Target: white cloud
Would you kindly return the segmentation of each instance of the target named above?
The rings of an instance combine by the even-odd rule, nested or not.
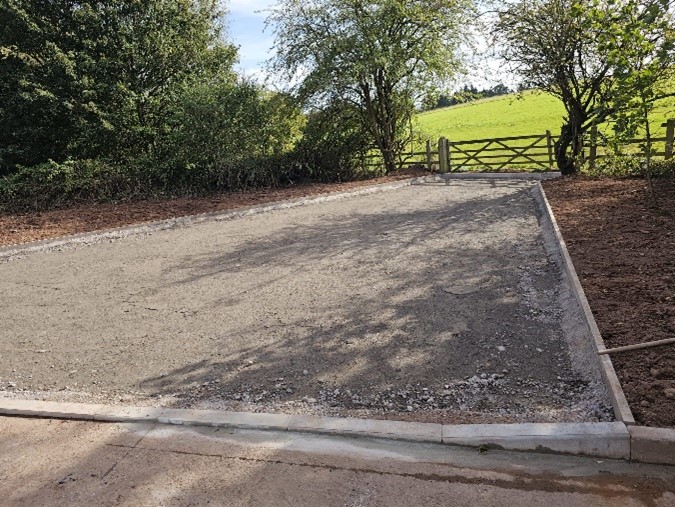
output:
[[[266,13],[261,11],[269,8],[276,4],[277,0],[231,0],[227,3],[229,12],[236,15],[253,15],[261,17],[266,17]]]

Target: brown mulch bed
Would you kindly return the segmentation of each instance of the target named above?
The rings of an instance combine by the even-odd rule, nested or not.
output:
[[[223,211],[253,205],[284,200],[325,193],[344,191],[365,186],[390,182],[429,174],[423,171],[410,169],[389,176],[366,180],[338,183],[310,183],[280,188],[268,188],[226,193],[206,197],[180,198],[109,204],[83,204],[71,208],[48,211],[17,214],[0,214],[0,247],[75,234],[119,227],[146,222],[217,211]]]
[[[662,180],[657,183],[658,208],[654,206],[643,180],[590,179],[578,177],[545,182],[544,186],[604,340],[609,348],[675,337],[675,188],[670,180]],[[637,422],[644,425],[660,427],[675,426],[675,346],[668,345],[654,348],[613,354],[611,358]]]

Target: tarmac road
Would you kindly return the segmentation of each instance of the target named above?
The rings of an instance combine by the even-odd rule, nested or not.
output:
[[[192,506],[196,505],[235,506],[389,506],[507,506],[511,507],[638,506],[665,507],[675,505],[675,467],[633,464],[620,461],[500,451],[479,452],[475,449],[438,445],[271,432],[234,431],[174,426],[151,426],[14,418],[0,418],[0,503],[4,506]]]

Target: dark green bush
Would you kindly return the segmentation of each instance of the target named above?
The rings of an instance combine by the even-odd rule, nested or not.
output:
[[[370,137],[364,130],[357,111],[348,103],[335,103],[320,111],[311,114],[305,127],[303,137],[296,148],[295,155],[298,164],[296,178],[309,178],[319,181],[333,182],[357,179],[365,175],[364,166],[365,156],[372,148],[367,141]]]
[[[133,199],[145,194],[149,188],[141,174],[135,173],[127,167],[123,168],[97,160],[80,160],[61,163],[51,162],[31,167],[20,167],[18,171],[0,180],[0,211],[44,210],[82,202],[106,202]]]

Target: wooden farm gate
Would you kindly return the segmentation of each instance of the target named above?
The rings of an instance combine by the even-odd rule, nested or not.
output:
[[[484,171],[503,172],[509,169],[517,167],[521,170],[550,171],[555,170],[554,145],[556,138],[548,131],[544,134],[461,141],[451,141],[443,137],[439,139],[437,144],[427,141],[425,151],[408,153],[404,166],[424,166],[431,171],[447,172],[458,171]],[[369,166],[377,164],[366,164]]]
[[[417,152],[413,150],[405,155],[404,166],[424,166],[429,170],[443,173],[457,171],[484,171],[503,172],[512,169],[527,171],[556,171],[554,143],[559,138],[548,131],[543,134],[460,141],[452,141],[442,137],[435,143],[426,140],[426,150]],[[662,125],[665,130],[665,137],[652,137],[653,157],[669,160],[674,157],[675,131],[675,119],[671,119]],[[607,145],[600,138],[597,129],[593,128],[584,139],[582,156],[592,169],[598,160],[608,155]],[[364,158],[363,163],[365,167],[382,167],[381,157],[371,153]],[[625,142],[625,146],[631,153],[640,154],[640,148],[631,148],[632,145],[644,145],[644,139],[630,139]]]

